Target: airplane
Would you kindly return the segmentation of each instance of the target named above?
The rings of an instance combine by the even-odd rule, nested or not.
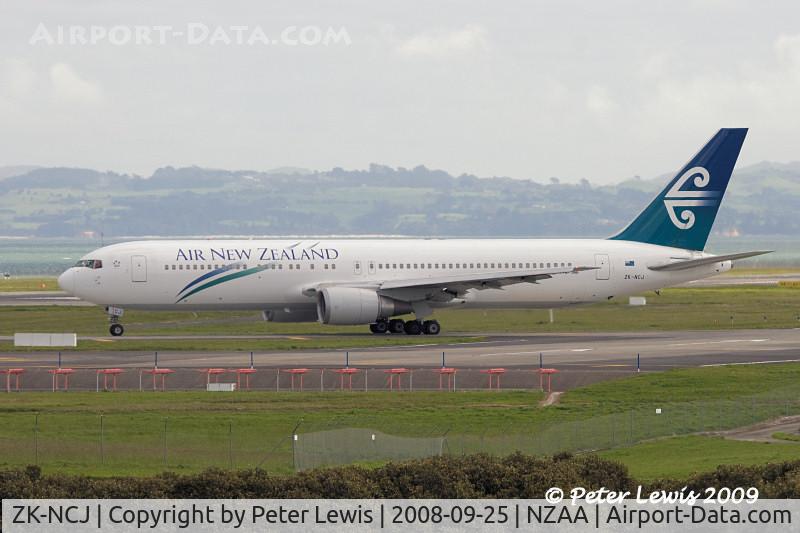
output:
[[[755,251],[715,256],[703,251],[747,132],[747,128],[720,129],[692,159],[671,179],[661,193],[622,231],[606,239],[396,239],[160,240],[127,242],[105,246],[85,256],[58,278],[59,287],[83,300],[106,307],[112,337],[124,334],[121,318],[126,309],[171,310],[259,310],[268,322],[319,322],[332,325],[368,325],[373,334],[437,335],[442,327],[432,316],[437,308],[553,308],[602,301],[701,279],[731,270],[733,261],[770,252]]]

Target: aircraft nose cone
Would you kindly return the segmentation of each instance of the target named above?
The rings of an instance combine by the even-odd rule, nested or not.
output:
[[[75,274],[74,269],[70,268],[59,276],[57,280],[58,285],[62,290],[67,292],[71,294],[74,293],[75,283]]]

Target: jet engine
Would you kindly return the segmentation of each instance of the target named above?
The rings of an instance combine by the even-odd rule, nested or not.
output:
[[[317,313],[319,322],[324,324],[341,325],[358,325],[374,323],[378,320],[413,312],[411,304],[377,294],[376,290],[347,287],[330,287],[318,290],[317,303]]]

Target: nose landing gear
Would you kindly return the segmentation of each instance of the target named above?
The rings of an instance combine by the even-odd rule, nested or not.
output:
[[[109,330],[110,335],[117,337],[122,336],[124,332],[124,327],[119,321],[125,311],[123,309],[109,306],[110,307],[106,307],[106,312],[108,313],[110,325]]]

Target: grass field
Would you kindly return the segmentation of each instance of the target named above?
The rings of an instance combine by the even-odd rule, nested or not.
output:
[[[0,278],[0,292],[18,292],[41,291],[58,291],[60,290],[55,277],[38,277],[16,276],[6,279]]]
[[[800,443],[767,443],[730,440],[719,437],[698,436],[693,435],[651,441],[624,448],[618,448],[599,453],[605,458],[619,461],[627,465],[633,478],[645,481],[668,477],[675,478],[685,478],[692,474],[711,470],[719,465],[730,464],[752,465],[800,459]]]
[[[558,405],[540,408],[541,393],[516,391],[440,393],[425,392],[403,393],[283,393],[261,392],[226,394],[192,393],[28,393],[4,395],[0,401],[0,466],[22,465],[37,462],[48,472],[59,471],[97,475],[129,474],[146,475],[167,469],[187,472],[209,467],[251,467],[259,465],[279,473],[291,471],[292,449],[289,436],[297,425],[300,434],[327,429],[366,428],[394,435],[425,437],[447,435],[451,454],[485,449],[499,454],[538,443],[548,429],[560,424],[594,433],[606,430],[608,417],[619,413],[626,422],[628,410],[637,410],[637,428],[643,412],[653,413],[652,406],[664,407],[667,432],[689,432],[697,414],[670,419],[671,406],[683,414],[686,405],[711,406],[714,401],[727,401],[736,412],[751,410],[751,397],[765,390],[781,397],[796,397],[800,389],[800,364],[688,369],[642,375],[617,381],[601,383],[565,393]],[[629,464],[645,477],[680,476],[690,469],[705,470],[748,453],[744,444],[708,438],[661,439],[604,452]],[[768,450],[753,444],[752,462],[776,459]],[[787,444],[780,458],[800,458],[800,446]],[[754,410],[754,419],[769,415]],[[627,444],[622,434],[616,444]],[[563,442],[570,444],[571,429]],[[652,454],[648,446],[660,447]],[[620,434],[628,432],[618,426]]]
[[[629,307],[626,300],[555,310],[555,323],[550,324],[547,310],[440,310],[436,314],[447,337],[372,336],[364,326],[324,326],[314,323],[292,324],[262,322],[259,314],[250,312],[162,312],[128,311],[124,318],[128,339],[112,340],[107,334],[107,319],[102,309],[95,307],[0,307],[0,335],[11,335],[15,332],[74,332],[84,336],[96,336],[103,339],[82,342],[78,349],[167,350],[181,348],[196,350],[220,348],[219,343],[206,341],[188,344],[183,341],[139,341],[129,338],[140,335],[180,335],[193,334],[216,335],[287,335],[293,338],[244,341],[236,342],[242,351],[272,349],[361,347],[386,345],[474,341],[489,333],[540,333],[606,331],[640,331],[694,329],[787,328],[800,326],[800,289],[777,287],[734,287],[730,288],[688,288],[666,289],[658,296],[650,293],[645,307]],[[11,350],[11,342],[0,342],[0,350]],[[303,338],[304,335],[326,335],[322,338]]]
[[[784,432],[777,432],[772,434],[772,438],[776,439],[781,440],[796,442],[800,442],[800,435]]]
[[[79,350],[84,351],[126,351],[147,352],[158,351],[163,352],[172,350],[201,352],[205,351],[246,352],[283,351],[302,349],[325,349],[329,350],[383,347],[410,345],[430,345],[479,342],[486,339],[480,336],[439,336],[433,337],[397,336],[346,336],[332,335],[320,338],[316,337],[288,336],[284,338],[264,339],[239,339],[235,340],[213,339],[189,339],[181,340],[173,339],[137,340],[133,338],[117,339],[111,337],[79,341],[77,348],[58,348],[59,351]],[[13,347],[11,341],[0,342],[0,351],[27,352],[52,352],[54,348],[24,347]]]

